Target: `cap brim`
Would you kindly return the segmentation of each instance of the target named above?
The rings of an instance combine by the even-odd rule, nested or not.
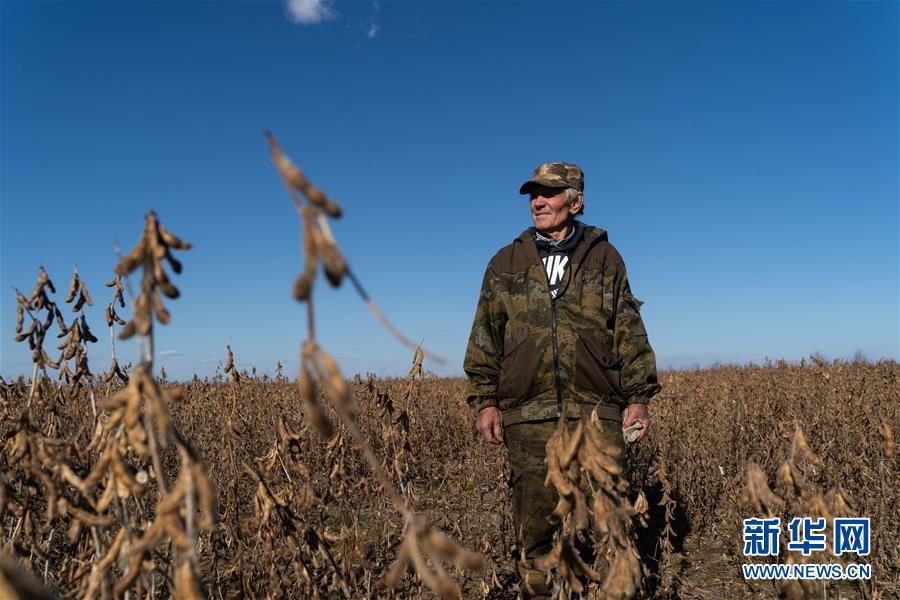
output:
[[[548,188],[558,189],[562,190],[571,186],[565,184],[559,185],[560,182],[556,181],[550,181],[533,179],[527,181],[521,185],[519,191],[520,195],[528,194],[530,189],[535,186],[540,186]]]

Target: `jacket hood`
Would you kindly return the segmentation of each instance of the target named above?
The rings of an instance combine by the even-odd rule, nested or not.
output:
[[[608,236],[606,231],[601,228],[584,224],[577,220],[575,220],[575,227],[583,228],[584,232],[583,242],[587,244],[587,247],[593,246],[597,242],[608,241]],[[523,231],[513,242],[534,242],[537,229],[532,226]]]

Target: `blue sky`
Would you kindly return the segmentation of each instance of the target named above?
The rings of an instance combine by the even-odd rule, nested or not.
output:
[[[518,187],[539,161],[562,160],[581,164],[586,174],[586,223],[603,227],[625,259],[661,367],[802,356],[818,352],[830,357],[898,357],[898,105],[898,2],[787,2],[607,3],[419,2],[287,3],[271,2],[0,2],[0,369],[5,377],[30,370],[28,349],[14,342],[15,286],[30,290],[42,262],[62,289],[76,263],[97,304],[89,318],[100,335],[117,238],[128,249],[138,238],[145,212],[153,208],[168,228],[197,246],[182,255],[181,298],[169,304],[173,324],[159,329],[160,362],[174,377],[211,373],[222,363],[229,338],[240,366],[271,372],[279,359],[292,375],[305,331],[305,311],[289,294],[301,264],[299,221],[269,159],[262,132],[271,128],[290,157],[344,206],[346,215],[333,226],[341,247],[374,299],[401,330],[449,360],[425,366],[441,374],[459,374],[484,267],[492,255],[531,223]],[[349,286],[333,291],[321,282],[316,291],[319,339],[349,372],[404,373],[411,357],[370,315]],[[103,372],[109,364],[108,343],[91,345],[91,368]],[[133,359],[133,342],[118,351]]]

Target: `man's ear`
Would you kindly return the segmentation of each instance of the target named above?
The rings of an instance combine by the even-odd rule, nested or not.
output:
[[[570,210],[571,214],[576,215],[580,212],[583,206],[584,202],[584,193],[579,193],[573,201],[570,206]]]

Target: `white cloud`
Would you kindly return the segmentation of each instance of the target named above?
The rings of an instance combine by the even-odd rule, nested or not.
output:
[[[329,20],[335,19],[339,14],[332,8],[333,0],[288,0],[286,5],[288,17],[291,21],[305,25],[314,24]]]
[[[158,353],[160,358],[165,358],[169,357],[180,356],[184,354],[180,351],[174,350],[163,350]]]
[[[380,10],[380,5],[378,0],[374,0],[372,7],[372,13],[368,20],[366,27],[366,34],[369,39],[374,39],[380,29],[379,24],[375,21]]]

